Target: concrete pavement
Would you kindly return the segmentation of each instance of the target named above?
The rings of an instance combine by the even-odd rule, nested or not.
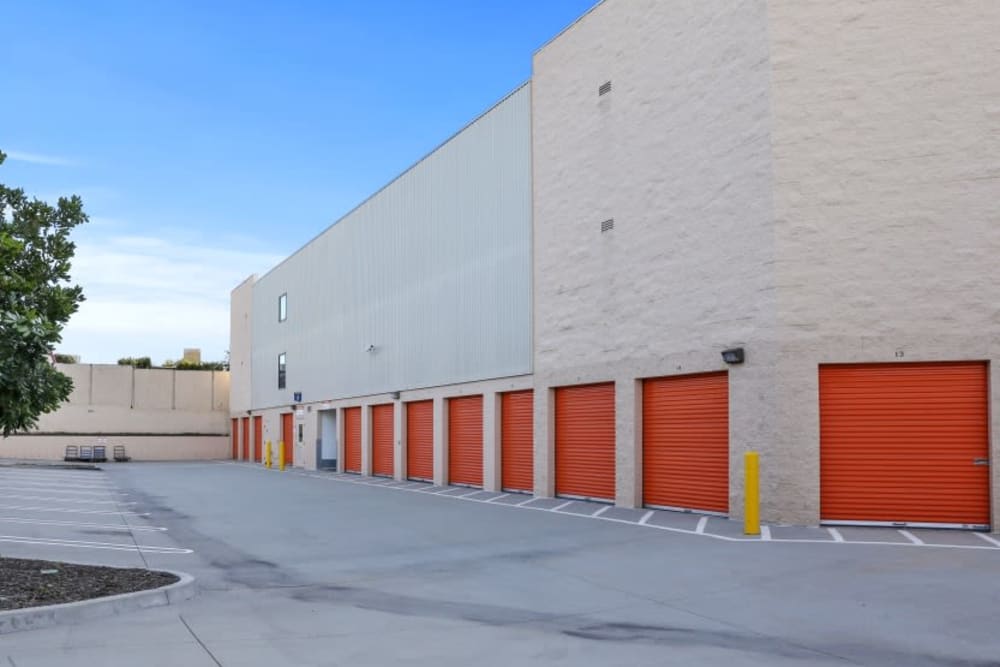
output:
[[[123,665],[560,665],[997,665],[1000,641],[995,629],[1000,618],[1000,548],[934,548],[811,541],[746,543],[581,516],[599,511],[567,506],[555,511],[532,511],[499,502],[469,502],[439,494],[384,488],[386,482],[264,471],[249,466],[224,464],[131,464],[106,467],[98,476],[134,504],[117,521],[160,531],[135,531],[139,549],[133,552],[0,542],[0,549],[34,550],[33,556],[97,562],[106,557],[144,560],[149,566],[187,571],[199,578],[200,596],[180,605],[95,622],[10,635],[0,640],[0,660],[19,667],[80,664]],[[148,536],[150,546],[177,549],[169,552],[142,549]],[[974,546],[987,541],[965,534]]]

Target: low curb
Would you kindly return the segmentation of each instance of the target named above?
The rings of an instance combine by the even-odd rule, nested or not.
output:
[[[164,587],[68,603],[0,612],[0,635],[78,622],[122,614],[149,608],[171,605],[190,599],[196,595],[195,579],[190,575],[179,571],[162,570],[178,577],[178,581]]]

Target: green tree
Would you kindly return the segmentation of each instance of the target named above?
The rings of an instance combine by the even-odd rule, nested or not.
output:
[[[79,196],[60,198],[55,206],[25,195],[23,189],[10,188],[0,183],[0,428],[4,437],[34,427],[39,415],[53,411],[68,397],[73,387],[71,379],[57,370],[51,362],[52,351],[60,341],[63,328],[84,298],[81,287],[69,284],[71,262],[76,246],[68,239],[72,229],[88,220]],[[7,157],[0,151],[0,166]]]

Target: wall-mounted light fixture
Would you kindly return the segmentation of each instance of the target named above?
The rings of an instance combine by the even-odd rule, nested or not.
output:
[[[366,352],[371,353],[375,352],[376,346],[373,344],[369,344],[366,348]]]
[[[745,352],[744,348],[741,347],[737,348],[733,348],[725,350],[722,353],[723,361],[728,364],[742,364],[745,360]]]
[[[400,397],[400,393],[399,391],[395,391],[391,393],[391,398],[397,401]]]

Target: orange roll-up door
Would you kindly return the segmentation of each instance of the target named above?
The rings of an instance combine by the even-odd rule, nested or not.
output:
[[[483,399],[481,395],[449,399],[448,407],[448,438],[449,454],[448,481],[452,484],[461,484],[481,487],[483,483]]]
[[[561,495],[612,500],[615,496],[615,392],[613,383],[598,384],[560,388],[555,391],[555,417],[556,429],[555,446],[556,494]]]
[[[233,418],[231,421],[231,432],[232,448],[231,457],[234,461],[239,459],[239,422],[237,418]]]
[[[651,379],[644,381],[642,401],[643,437],[643,501],[645,505],[729,513],[729,431],[728,376],[725,372],[701,375]]]
[[[253,460],[258,463],[262,461],[263,433],[262,416],[256,416],[253,418],[254,422],[254,447],[253,445],[254,456]]]
[[[985,527],[990,523],[989,479],[988,366],[984,363],[918,363],[821,366],[820,373],[821,519],[829,521],[924,523]]]
[[[250,420],[248,416],[241,419],[242,439],[242,459],[246,461],[250,461]]]
[[[293,462],[293,454],[294,450],[293,446],[294,430],[294,426],[293,421],[294,417],[293,413],[286,413],[281,415],[282,421],[282,440],[284,444],[284,456],[286,466],[291,466]]]
[[[361,407],[344,408],[344,440],[345,454],[344,471],[360,474],[362,465],[361,444]]]
[[[533,491],[533,463],[534,459],[533,442],[533,390],[503,393],[501,399],[501,485],[504,490],[525,491]]]
[[[394,408],[393,404],[373,406],[371,414],[372,422],[372,470],[374,475],[392,477],[394,473]]]
[[[433,479],[433,400],[406,403],[406,433],[407,437],[406,450],[407,478],[428,481]]]

